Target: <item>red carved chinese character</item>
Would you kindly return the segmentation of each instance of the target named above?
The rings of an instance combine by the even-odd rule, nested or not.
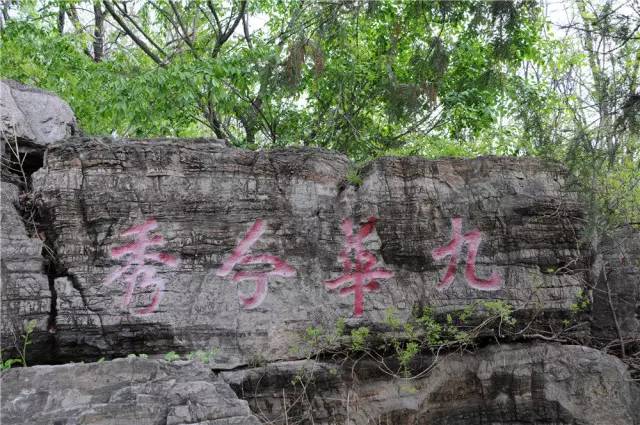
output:
[[[325,281],[324,285],[329,289],[335,289],[349,282],[354,282],[351,286],[340,288],[340,296],[346,296],[354,292],[354,316],[358,317],[362,315],[364,310],[364,292],[373,292],[381,287],[375,279],[387,279],[393,276],[392,272],[382,268],[373,268],[378,264],[375,256],[364,248],[363,243],[375,227],[376,217],[370,217],[367,223],[361,227],[357,234],[353,235],[353,223],[351,219],[343,219],[341,227],[346,239],[345,245],[338,257],[342,263],[344,274],[336,279]]]
[[[445,275],[436,287],[440,290],[445,290],[453,283],[456,273],[459,253],[464,243],[467,243],[467,257],[465,271],[465,277],[470,287],[480,290],[488,291],[500,289],[502,282],[502,277],[495,272],[487,279],[482,279],[476,276],[475,264],[477,253],[481,240],[481,234],[479,230],[475,229],[463,235],[461,234],[462,226],[462,218],[452,218],[452,237],[450,242],[445,246],[432,250],[432,255],[435,260],[439,260],[447,256],[451,256],[449,264]]]
[[[136,284],[143,288],[154,286],[155,290],[150,304],[134,313],[138,315],[145,315],[155,311],[164,293],[165,282],[157,276],[154,265],[147,265],[146,261],[154,261],[174,268],[178,263],[177,259],[170,254],[153,252],[147,253],[148,246],[163,246],[165,242],[164,238],[159,235],[150,236],[149,232],[157,228],[158,224],[155,219],[150,218],[144,223],[130,228],[121,234],[122,237],[134,236],[135,240],[125,245],[112,248],[111,256],[116,259],[128,256],[128,261],[122,266],[111,274],[104,283],[108,285],[123,277],[126,283],[126,288],[122,304],[124,308],[130,304]]]
[[[224,277],[228,276],[236,265],[267,264],[272,266],[271,270],[267,271],[237,271],[233,276],[232,281],[237,282],[247,280],[255,282],[256,288],[253,295],[247,297],[241,293],[238,294],[244,308],[251,309],[258,307],[266,298],[268,287],[268,280],[270,276],[293,277],[296,275],[296,271],[284,261],[277,256],[265,254],[257,255],[247,255],[247,253],[264,232],[264,224],[261,219],[257,219],[245,236],[234,250],[229,258],[225,261],[217,272],[217,276]]]

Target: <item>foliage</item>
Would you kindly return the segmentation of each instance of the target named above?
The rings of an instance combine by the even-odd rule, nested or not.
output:
[[[370,332],[369,328],[365,327],[360,327],[351,331],[351,349],[356,352],[364,350],[366,346],[366,342]]]
[[[11,359],[3,360],[0,364],[0,370],[5,370],[11,368],[13,365],[22,364],[22,360],[18,358],[9,358]]]
[[[173,351],[169,352],[164,355],[164,360],[171,362],[176,361],[181,359],[181,356]]]
[[[347,171],[346,178],[349,183],[357,187],[361,186],[363,184],[363,180],[360,174],[360,170],[356,167],[352,167]]]
[[[12,358],[5,360],[0,359],[0,370],[8,369],[15,365],[19,364],[25,367],[28,367],[27,360],[27,348],[31,343],[31,336],[37,325],[37,322],[34,318],[26,323],[24,328],[24,332],[21,336],[22,341],[21,346],[17,346],[16,349],[20,358]]]
[[[481,304],[484,309],[492,316],[499,318],[501,323],[509,325],[513,325],[516,323],[516,319],[512,317],[513,311],[513,307],[502,300],[484,300]]]
[[[429,353],[436,356],[443,350],[463,349],[475,344],[481,334],[488,335],[493,333],[496,338],[513,337],[517,335],[515,331],[516,320],[513,316],[515,308],[501,300],[482,300],[468,305],[464,309],[435,317],[431,307],[425,307],[406,319],[401,319],[393,307],[386,308],[384,322],[389,331],[373,332],[369,327],[363,326],[351,329],[348,335],[345,335],[346,323],[344,319],[337,319],[334,331],[318,326],[308,326],[302,336],[303,345],[291,347],[292,354],[308,358],[316,357],[320,354],[345,359],[358,359],[364,357],[375,359],[385,372],[408,378],[412,377],[412,363],[419,354]],[[397,360],[400,369],[396,371],[390,370],[383,357],[390,354]]]
[[[481,2],[397,2],[389,0],[372,2],[281,2],[255,1],[174,3],[166,1],[121,3],[106,1],[97,4],[85,1],[11,3],[13,13],[2,28],[1,75],[54,91],[70,102],[86,132],[136,136],[214,134],[246,147],[310,144],[336,149],[361,159],[395,150],[430,151],[430,145],[452,137],[460,142],[458,150],[443,146],[447,153],[473,153],[465,147],[468,137],[491,125],[503,85],[523,59],[535,54],[541,23],[540,8],[530,0],[489,4]],[[260,29],[251,31],[246,23],[267,19]],[[78,14],[78,10],[93,10],[94,14]]]
[[[589,208],[589,236],[595,247],[605,229],[627,222],[640,223],[640,95],[638,88],[640,40],[639,11],[618,0],[573,0],[562,5],[577,18],[563,27],[552,25],[537,1],[489,2],[362,1],[320,2],[273,1],[143,2],[38,1],[8,2],[0,27],[0,75],[51,90],[70,102],[86,133],[137,137],[214,135],[251,149],[298,145],[320,146],[340,151],[361,162],[382,155],[421,155],[431,158],[446,156],[468,157],[483,154],[542,156],[568,165]],[[356,168],[350,171],[347,180],[357,186],[363,182]]]
[[[571,311],[574,315],[588,310],[590,305],[590,300],[588,294],[581,288],[576,295],[576,302],[571,305],[570,308]]]
[[[518,141],[518,152],[542,156],[560,161],[571,169],[575,184],[588,208],[588,240],[595,251],[602,235],[621,223],[640,222],[640,212],[637,207],[640,200],[640,127],[640,93],[638,89],[638,70],[640,62],[640,9],[617,1],[576,0],[565,5],[568,12],[575,15],[575,19],[560,29],[564,33],[556,33],[549,28],[540,46],[540,60],[525,62],[525,70],[536,79],[528,77],[529,84],[508,87],[527,101],[515,103],[517,121],[523,124],[513,132],[513,139]]]
[[[219,351],[218,349],[213,349],[206,351],[202,350],[198,350],[191,352],[186,356],[187,360],[197,360],[204,364],[208,364],[215,358]]]

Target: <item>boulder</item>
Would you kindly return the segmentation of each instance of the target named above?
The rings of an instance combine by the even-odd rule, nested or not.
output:
[[[1,414],[4,425],[77,425],[82,424],[105,425],[134,424],[139,425],[259,425],[257,418],[251,414],[246,401],[239,400],[229,386],[216,376],[204,365],[195,361],[170,363],[165,361],[136,358],[129,358],[88,364],[70,364],[55,366],[38,366],[26,368],[16,368],[3,372],[1,379],[2,387],[2,401]]]
[[[0,134],[12,141],[15,136],[19,142],[32,146],[45,146],[78,133],[76,120],[72,110],[67,103],[52,93],[36,88],[24,85],[12,80],[0,80]]]
[[[24,85],[12,80],[0,80],[0,146],[3,163],[2,176],[3,180],[15,182],[26,186],[28,178],[31,173],[41,167],[44,151],[47,145],[70,136],[78,134],[78,129],[75,116],[67,103],[52,93],[36,88]]]
[[[220,373],[241,398],[248,400],[252,411],[266,423],[277,425],[291,423],[322,425],[336,423],[414,425],[536,424],[631,425],[640,423],[640,389],[631,379],[625,365],[617,358],[587,347],[544,344],[490,346],[474,352],[458,353],[422,360],[423,365],[408,375],[390,375],[394,370],[390,363],[359,356],[350,361],[335,363],[310,360],[270,364],[260,367]]]
[[[354,166],[344,155],[308,148],[252,152],[234,148],[219,140],[189,139],[127,140],[76,138],[49,146],[44,167],[33,175],[35,193],[42,199],[41,213],[48,243],[56,253],[54,334],[57,360],[83,359],[139,353],[188,352],[197,349],[219,348],[216,367],[230,368],[260,361],[296,359],[295,348],[308,327],[331,326],[346,318],[346,328],[367,327],[384,331],[390,312],[404,323],[428,307],[441,319],[458,310],[475,306],[469,320],[481,321],[487,311],[483,303],[499,301],[512,306],[526,334],[550,335],[572,319],[572,309],[585,283],[578,247],[583,211],[575,193],[565,189],[566,170],[533,158],[486,157],[471,159],[380,158],[365,166],[354,180]]]

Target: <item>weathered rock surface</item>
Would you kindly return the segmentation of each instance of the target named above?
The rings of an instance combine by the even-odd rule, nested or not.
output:
[[[367,360],[337,364],[309,361],[275,363],[258,368],[227,372],[221,374],[239,396],[248,400],[252,410],[263,422],[276,425],[289,423],[304,424],[380,424],[409,425],[534,424],[631,425],[640,423],[640,393],[631,380],[624,364],[617,358],[585,346],[534,345],[504,345],[487,347],[475,353],[453,354],[440,358],[429,373],[418,379],[391,378],[382,364]]]
[[[632,352],[640,349],[640,232],[630,226],[626,226],[605,237],[600,250],[601,260],[598,276],[593,278],[592,334],[597,344],[609,346],[615,353],[622,353],[621,338]]]
[[[165,361],[130,358],[89,364],[69,364],[57,366],[38,366],[26,368],[15,368],[2,373],[2,400],[1,415],[3,425],[77,425],[81,424],[104,425],[160,425],[257,425],[261,423],[251,414],[246,401],[239,400],[229,386],[216,376],[205,366],[196,362],[169,363]]]
[[[43,90],[23,85],[13,80],[0,80],[0,134],[10,140],[17,138],[19,142],[25,146],[32,145],[44,146],[78,133],[75,116],[67,103],[53,94]]]
[[[572,269],[576,263],[581,210],[575,194],[564,191],[564,169],[528,158],[495,158],[428,160],[420,158],[380,158],[361,170],[362,183],[358,188],[345,180],[351,164],[343,155],[312,149],[254,152],[236,149],[216,140],[147,140],[75,139],[49,146],[44,167],[34,175],[34,188],[43,201],[41,212],[47,225],[47,240],[57,253],[55,338],[58,360],[116,355],[220,348],[217,367],[231,367],[259,360],[296,359],[291,352],[308,326],[330,326],[342,317],[349,317],[348,326],[384,327],[386,308],[393,307],[401,320],[429,305],[441,315],[480,300],[500,299],[513,305],[521,315],[549,324],[566,319],[586,276]],[[360,247],[355,236],[350,239],[358,254],[348,256],[363,271],[376,271],[379,290],[364,293],[363,315],[356,318],[353,291],[341,298],[338,288],[330,290],[322,283],[342,276],[347,262],[338,260],[346,238],[341,223],[344,218],[353,219],[353,232],[371,232]],[[448,267],[450,256],[434,261],[431,250],[447,245],[452,236],[452,220],[458,217],[467,245],[458,249],[457,273],[451,286],[440,292],[436,287]],[[237,293],[251,294],[264,272],[269,272],[267,297],[252,309],[243,308]],[[122,253],[161,235],[164,239],[145,253],[155,252],[155,259],[128,260]],[[234,269],[221,267],[231,258],[242,262],[242,254],[259,255],[265,265],[236,264]],[[471,288],[492,277],[501,289],[490,292]],[[117,275],[124,270],[135,280],[130,301],[124,297],[126,274]],[[235,248],[253,226],[246,248],[242,253]],[[475,241],[479,243],[473,271],[473,255],[466,255]],[[145,224],[158,227],[148,232],[134,226]],[[374,226],[366,224],[371,216],[378,218]]]
[[[73,135],[79,132],[73,111],[65,101],[49,92],[32,87],[26,86],[12,80],[0,80],[0,152],[2,159],[1,176],[4,181],[15,183],[22,188],[28,184],[29,175],[42,166],[44,151],[47,145]]]
[[[1,252],[0,259],[1,299],[0,320],[1,344],[5,357],[9,355],[18,356],[15,348],[24,346],[22,337],[28,321],[36,320],[35,330],[31,337],[34,345],[41,348],[33,352],[39,357],[36,361],[50,361],[47,351],[50,339],[48,329],[51,307],[51,295],[48,278],[43,267],[44,259],[42,255],[43,242],[33,228],[33,236],[28,234],[25,224],[16,207],[19,202],[19,190],[15,185],[2,181],[1,186]]]

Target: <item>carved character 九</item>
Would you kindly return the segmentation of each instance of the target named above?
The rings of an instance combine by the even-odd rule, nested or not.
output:
[[[440,260],[450,255],[450,260],[444,276],[435,288],[442,290],[446,290],[453,282],[456,275],[459,255],[464,244],[467,244],[467,255],[464,275],[469,286],[475,289],[486,291],[492,291],[500,289],[502,282],[502,277],[494,271],[488,279],[483,279],[477,276],[476,271],[476,258],[479,246],[481,242],[482,236],[479,230],[475,229],[462,235],[462,219],[458,217],[451,219],[452,225],[452,234],[451,239],[447,245],[432,250],[432,255],[435,260]]]

